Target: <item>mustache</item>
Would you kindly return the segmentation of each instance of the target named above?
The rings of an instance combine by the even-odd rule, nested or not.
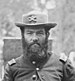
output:
[[[36,42],[32,42],[34,43],[29,44],[29,48],[30,47],[35,44],[39,45],[41,47],[40,43]]]

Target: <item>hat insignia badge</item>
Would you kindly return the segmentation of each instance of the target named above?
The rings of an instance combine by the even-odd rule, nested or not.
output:
[[[32,15],[28,17],[28,21],[31,23],[32,22],[36,23],[37,21],[37,17],[33,15]]]

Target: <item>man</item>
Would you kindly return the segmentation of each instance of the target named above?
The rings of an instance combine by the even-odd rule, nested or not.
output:
[[[60,57],[59,55],[53,54],[53,53],[48,51],[48,44],[49,30],[57,25],[55,24],[57,23],[48,23],[48,20],[47,15],[39,11],[33,11],[25,15],[23,15],[23,22],[21,23],[16,23],[16,27],[17,26],[20,28],[22,36],[23,52],[23,54],[19,57],[8,62],[8,64],[7,64],[5,69],[4,80],[2,81],[75,81],[75,69],[74,69],[69,61],[65,55]]]

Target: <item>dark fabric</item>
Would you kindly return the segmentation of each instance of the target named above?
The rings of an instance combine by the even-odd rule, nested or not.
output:
[[[48,58],[44,63],[36,65],[32,64],[28,59],[22,56],[18,57],[20,58],[15,59],[16,61],[16,63],[9,65],[7,64],[5,71],[4,80],[2,81],[75,81],[75,71],[71,64],[68,60],[66,61],[68,62],[64,63],[58,59],[60,58],[60,57],[54,54],[50,54],[48,57]],[[40,69],[37,69],[38,68]]]
[[[75,69],[72,65],[72,64],[68,58],[67,63],[66,62],[63,68],[65,68],[63,70],[64,76],[63,77],[63,81],[75,81]]]

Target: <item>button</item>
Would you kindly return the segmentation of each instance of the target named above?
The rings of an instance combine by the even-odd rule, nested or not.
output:
[[[36,68],[37,71],[39,71],[39,68]]]
[[[36,62],[34,61],[31,63],[36,64]]]
[[[37,80],[37,76],[35,75],[33,75],[32,78],[34,81]]]

